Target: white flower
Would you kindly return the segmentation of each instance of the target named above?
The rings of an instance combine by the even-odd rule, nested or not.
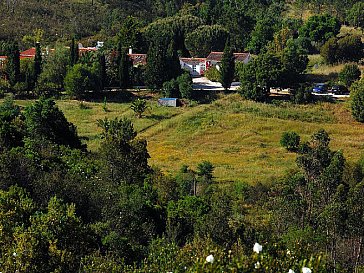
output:
[[[16,257],[17,257],[17,253],[15,252],[13,252],[13,256]]]
[[[288,273],[296,273],[291,269],[289,269]]]
[[[215,262],[214,261],[214,258],[212,254],[206,257],[206,262],[211,263]]]
[[[262,249],[262,245],[258,244],[260,243],[255,243],[253,249],[253,251],[259,254],[260,251],[261,253]]]
[[[258,260],[255,264],[255,269],[256,269],[260,268],[260,264]]]
[[[302,269],[302,273],[312,273],[312,270],[310,268],[304,267]]]

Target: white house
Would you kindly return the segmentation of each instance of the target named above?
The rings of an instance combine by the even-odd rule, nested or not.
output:
[[[189,71],[192,76],[199,76],[203,75],[206,69],[206,58],[180,58],[180,62],[181,68]]]
[[[198,77],[199,76],[203,76],[206,70],[210,67],[214,66],[218,69],[219,69],[219,65],[221,62],[223,56],[223,52],[211,52],[208,56],[207,58],[180,58],[180,60],[181,68],[184,69],[188,70],[192,76]],[[251,56],[249,52],[243,52],[241,53],[234,53],[235,61],[236,62],[240,62],[247,63],[251,60]]]

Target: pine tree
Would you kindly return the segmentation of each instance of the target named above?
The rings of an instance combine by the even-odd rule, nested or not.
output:
[[[42,71],[42,62],[41,49],[40,44],[38,41],[36,44],[36,54],[34,60],[34,82],[37,82],[38,77]]]
[[[18,44],[15,42],[8,44],[7,53],[7,61],[6,70],[9,80],[10,83],[13,87],[20,79],[20,56]]]
[[[225,90],[229,89],[234,78],[235,70],[235,58],[233,54],[232,48],[230,47],[230,43],[228,39],[227,41],[224,50],[220,67],[220,75],[221,73],[220,81]]]

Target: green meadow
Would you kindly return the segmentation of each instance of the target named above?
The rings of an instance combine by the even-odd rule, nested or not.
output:
[[[296,105],[283,101],[274,101],[270,104],[258,103],[244,100],[236,94],[222,96],[210,104],[202,104],[191,107],[170,108],[157,106],[157,102],[152,100],[148,102],[149,108],[141,119],[136,118],[130,107],[130,103],[107,103],[105,112],[103,103],[89,102],[84,102],[82,108],[79,101],[65,100],[58,100],[57,104],[64,113],[68,120],[75,124],[81,137],[91,151],[96,151],[100,146],[100,135],[101,129],[97,127],[97,120],[106,118],[126,117],[132,120],[140,138],[145,138],[148,142],[148,149],[151,157],[149,161],[151,165],[156,167],[167,173],[173,173],[179,169],[185,164],[194,169],[200,161],[207,160],[212,162],[215,167],[214,174],[218,182],[242,181],[254,184],[258,182],[270,183],[282,176],[291,169],[295,168],[295,154],[285,150],[279,143],[283,131],[295,131],[300,134],[302,142],[308,140],[313,133],[321,128],[325,129],[331,137],[331,147],[335,150],[341,149],[349,162],[358,160],[362,154],[364,139],[364,125],[356,122],[352,119],[347,102],[338,102],[334,103],[324,102],[306,105]],[[17,101],[18,104],[25,106],[30,101]]]

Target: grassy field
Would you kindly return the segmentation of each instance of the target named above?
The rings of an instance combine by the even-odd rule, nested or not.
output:
[[[147,139],[149,152],[151,156],[150,163],[166,172],[172,173],[180,168],[185,163],[193,168],[203,160],[209,160],[216,166],[214,175],[219,182],[238,181],[245,181],[253,184],[257,182],[269,183],[289,170],[295,167],[295,161],[296,155],[288,152],[278,143],[283,132],[291,130],[298,132],[304,140],[308,140],[310,135],[321,128],[327,130],[332,140],[331,145],[332,149],[342,149],[349,162],[359,159],[362,153],[364,138],[364,125],[354,122],[350,115],[346,103],[323,103],[299,106],[280,101],[270,104],[263,104],[243,100],[238,94],[224,96],[212,103],[192,107],[172,108],[158,107],[155,101],[149,101],[150,108],[142,119],[135,118],[129,103],[107,103],[107,111],[103,111],[103,103],[86,102],[87,109],[81,109],[78,101],[57,101],[58,105],[70,121],[77,125],[79,134],[88,145],[89,149],[95,151],[99,148],[100,140],[99,136],[100,130],[95,123],[98,119],[119,117],[123,116],[131,118],[140,137]],[[30,102],[16,101],[23,106]]]

